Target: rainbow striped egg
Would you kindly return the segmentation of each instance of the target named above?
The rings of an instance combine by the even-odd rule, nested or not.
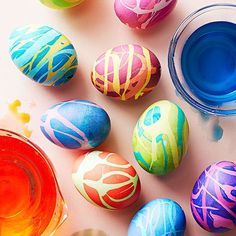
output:
[[[156,24],[170,13],[171,13],[175,6],[177,2],[177,0],[115,0],[114,8],[117,16],[120,20],[120,21],[129,26],[133,28],[141,29],[145,29],[150,27]]]
[[[83,100],[69,100],[71,101],[62,102],[53,106],[47,110],[45,114],[42,115],[41,120],[41,129],[42,133],[46,136],[46,138],[55,144],[64,148],[86,150],[94,148],[98,146],[104,142],[108,135],[111,127],[110,123],[110,119],[108,115],[105,110],[95,103]]]
[[[160,78],[161,72],[161,68],[160,63],[156,56],[148,49],[144,47],[137,45],[130,44],[115,47],[109,50],[103,54],[98,58],[94,64],[93,69],[91,74],[91,78],[92,82],[96,89],[105,95],[113,98],[118,99],[123,101],[131,99],[136,100],[152,91],[158,83]]]
[[[185,214],[180,205],[173,200],[165,199],[156,199],[144,205],[136,214],[132,220],[129,226],[128,232],[128,236],[184,236],[185,231],[186,227],[186,219]]]
[[[73,77],[76,71],[78,64],[76,52],[74,47],[66,36],[52,28],[47,26],[31,25],[27,25],[16,29],[11,33],[9,50],[12,59],[17,68],[27,76],[36,82],[46,86],[57,86],[65,83]]]
[[[55,9],[65,9],[73,7],[80,4],[80,3],[84,1],[85,0],[40,0],[40,2],[48,7]]]
[[[91,203],[95,205],[106,209],[115,210],[122,209],[127,207],[135,203],[139,197],[141,187],[139,178],[134,168],[127,161],[117,154],[97,151],[92,151],[94,152],[89,152],[79,157],[76,163],[74,173],[73,171],[72,178],[74,183],[77,189],[84,198]]]
[[[168,174],[179,166],[185,153],[186,155],[188,144],[189,128],[187,120],[183,111],[175,104],[167,100],[163,100],[155,103],[152,105],[142,114],[137,123],[133,133],[133,149],[136,159],[142,168],[149,172],[160,176]]]
[[[200,176],[197,180],[193,188],[191,199],[191,207],[192,213],[195,219],[200,226],[204,229],[210,232],[221,233],[231,230],[236,228],[236,164],[232,162],[228,161],[221,161],[207,167]]]

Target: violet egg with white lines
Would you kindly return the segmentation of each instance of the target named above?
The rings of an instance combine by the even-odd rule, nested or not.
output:
[[[203,172],[197,180],[192,192],[191,201],[191,207],[192,213],[195,219],[200,226],[204,229],[210,232],[220,233],[225,232],[231,230],[236,227],[236,164],[232,162],[228,161],[222,161],[211,165],[208,167]]]
[[[109,133],[111,128],[111,124],[110,119],[107,113],[103,108],[96,104],[92,102],[84,100],[71,100],[56,104],[50,108],[42,115],[41,120],[41,125],[40,127],[42,132],[48,140],[61,147],[71,149],[76,149],[87,150],[92,149],[98,146],[103,143],[106,139]]]

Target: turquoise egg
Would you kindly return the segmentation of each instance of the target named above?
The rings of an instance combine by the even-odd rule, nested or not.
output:
[[[31,25],[27,25],[16,29],[11,33],[9,49],[11,58],[14,63],[19,70],[28,77],[41,84],[47,86],[57,86],[65,83],[73,77],[77,69],[78,63],[75,48],[67,37],[56,30],[48,26]]]
[[[136,214],[133,218],[129,226],[128,232],[128,236],[184,236],[185,231],[186,227],[186,219],[185,214],[180,205],[173,200],[165,199],[157,199],[148,203],[141,208]]]

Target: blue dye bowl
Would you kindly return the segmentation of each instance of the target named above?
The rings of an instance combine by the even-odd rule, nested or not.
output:
[[[208,6],[196,11],[187,17],[181,24],[176,31],[172,39],[170,44],[168,60],[170,73],[174,86],[183,99],[199,111],[203,113],[219,116],[227,116],[236,115],[236,4],[216,4]]]

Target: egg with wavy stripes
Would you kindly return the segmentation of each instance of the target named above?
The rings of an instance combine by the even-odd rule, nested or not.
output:
[[[188,143],[189,129],[188,122],[184,113],[180,107],[170,101],[165,100],[154,103],[142,114],[137,123],[133,133],[133,149],[136,159],[143,169],[144,169],[150,173],[158,175],[166,175],[178,167],[187,151]]]
[[[92,102],[83,100],[69,100],[71,101],[62,102],[53,106],[47,110],[45,114],[42,115],[41,120],[41,130],[47,139],[55,144],[64,148],[86,150],[94,148],[98,146],[103,143],[106,139],[110,131],[111,126],[110,119],[108,115],[104,109],[98,105]]]
[[[80,4],[80,3],[84,1],[85,0],[40,0],[40,2],[48,7],[55,9],[65,9],[73,7]]]
[[[161,72],[161,68],[160,63],[156,56],[148,49],[138,45],[131,44],[127,45],[123,45],[115,47],[109,50],[104,53],[98,58],[94,64],[93,69],[91,75],[92,82],[96,89],[105,95],[109,96],[109,97],[124,101],[131,99],[136,100],[152,91],[158,83],[160,78]]]
[[[221,233],[231,230],[236,228],[236,164],[232,162],[228,161],[220,161],[206,168],[197,180],[195,184],[192,192],[191,201],[191,207],[192,213],[195,219],[200,226],[204,229],[210,232]]]
[[[141,29],[145,29],[150,27],[156,24],[170,13],[171,13],[175,6],[177,2],[177,0],[115,0],[114,8],[117,16],[120,20],[120,21],[129,26],[133,28]]]
[[[95,205],[106,209],[115,210],[122,209],[127,207],[135,203],[139,197],[141,188],[139,178],[134,168],[127,161],[117,154],[105,152],[97,151],[92,151],[80,156],[76,162],[74,171],[72,175],[73,181],[75,186],[80,193],[86,200]]]
[[[136,214],[133,218],[129,226],[128,232],[128,236],[163,236],[167,235],[172,236],[184,236],[185,231],[186,227],[186,221],[185,214],[180,205],[174,201],[167,199],[156,199],[144,205]]]
[[[65,83],[73,77],[77,69],[78,63],[75,48],[67,37],[56,30],[48,26],[32,25],[26,25],[18,28],[13,31],[10,36],[10,44],[9,49],[12,60],[18,69],[34,81],[46,86],[57,86]]]

